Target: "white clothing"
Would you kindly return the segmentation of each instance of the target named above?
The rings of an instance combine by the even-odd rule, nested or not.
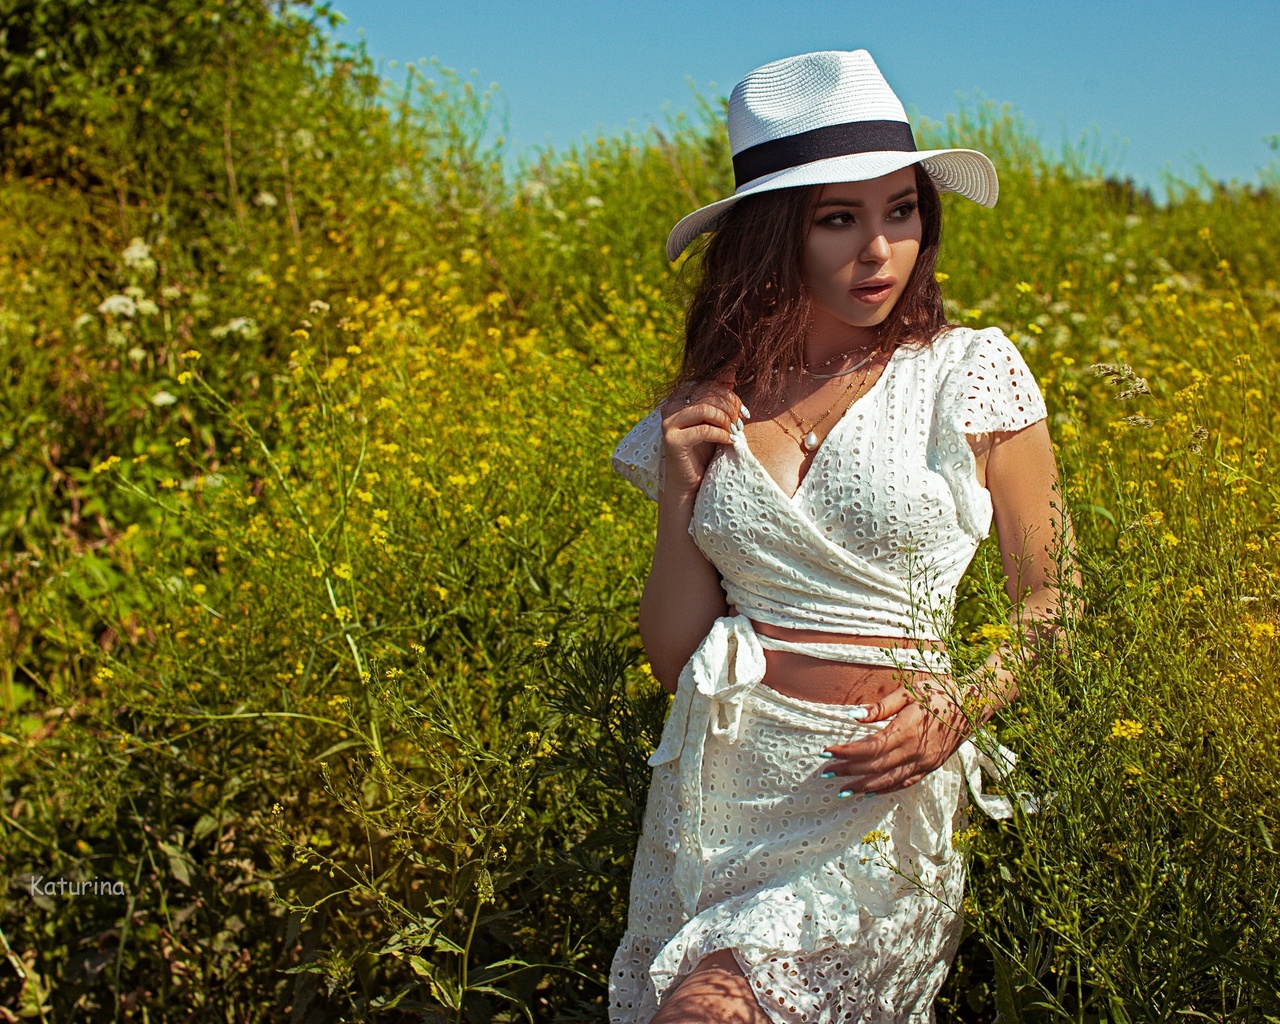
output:
[[[699,548],[720,572],[729,603],[752,619],[780,626],[869,635],[940,639],[959,581],[990,526],[993,512],[989,493],[976,481],[974,456],[965,435],[1019,429],[1047,416],[1043,399],[1020,353],[1001,331],[958,328],[944,334],[927,347],[897,349],[875,384],[841,417],[821,445],[795,496],[788,497],[754,456],[741,434],[714,456],[699,490],[690,529]],[[662,446],[660,410],[655,409],[620,442],[613,455],[613,468],[656,500]]]
[[[956,586],[992,520],[989,494],[977,484],[966,434],[1017,429],[1045,416],[1044,403],[1021,356],[1002,332],[959,329],[941,336],[929,348],[897,350],[878,381],[833,427],[793,499],[784,494],[740,437],[716,453],[702,482],[690,529],[700,549],[720,572],[728,599],[742,614],[718,619],[683,669],[659,748],[632,880],[628,927],[610,972],[610,1019],[616,1024],[649,1021],[669,989],[711,952],[731,948],[769,1018],[782,1023],[927,1021],[959,940],[964,866],[949,837],[964,821],[963,781],[983,811],[1001,817],[1011,814],[1007,799],[982,794],[979,766],[997,767],[968,741],[940,768],[903,792],[837,800],[845,779],[823,780],[822,749],[884,727],[854,721],[851,708],[787,698],[764,684],[764,648],[787,649],[835,660],[949,672],[945,653],[847,644],[801,644],[756,635],[749,619],[823,631],[938,639],[949,619]],[[629,433],[614,453],[614,468],[656,499],[661,447],[657,410]],[[861,841],[874,829],[887,836],[877,847]],[[1006,770],[1013,755],[990,743]]]

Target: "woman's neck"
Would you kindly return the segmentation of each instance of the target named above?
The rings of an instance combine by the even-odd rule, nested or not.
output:
[[[803,356],[806,366],[815,367],[843,362],[842,356],[857,360],[868,355],[877,347],[878,339],[876,332],[863,328],[858,328],[840,323],[822,326],[816,325],[810,331],[803,345]]]

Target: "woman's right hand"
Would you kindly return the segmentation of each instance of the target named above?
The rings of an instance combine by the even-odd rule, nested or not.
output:
[[[695,384],[676,393],[662,407],[662,429],[665,465],[665,483],[663,489],[682,495],[695,493],[699,488],[708,465],[719,444],[732,444],[735,432],[741,430],[743,417],[750,418],[750,412],[727,383]]]

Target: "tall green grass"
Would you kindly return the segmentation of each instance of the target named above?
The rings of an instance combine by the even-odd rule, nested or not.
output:
[[[603,1020],[608,964],[623,925],[631,856],[666,698],[647,672],[634,624],[654,526],[652,505],[608,471],[608,454],[675,359],[690,270],[667,267],[659,242],[680,214],[725,192],[729,166],[714,112],[528,161],[511,181],[483,140],[489,99],[473,84],[436,67],[383,99],[363,53],[325,45],[317,27],[250,3],[227,6],[228,20],[169,26],[200,35],[193,67],[148,66],[132,79],[159,98],[198,71],[210,83],[205,116],[184,128],[204,160],[149,158],[153,173],[122,196],[112,183],[147,144],[108,111],[89,170],[46,162],[59,146],[9,153],[0,193],[0,403],[0,586],[1,854],[11,875],[123,880],[127,897],[38,898],[16,883],[0,903],[1,992],[13,1011],[33,1020]],[[943,1020],[1246,1021],[1279,1020],[1278,775],[1275,346],[1279,321],[1277,195],[1271,186],[1177,192],[1162,206],[1077,155],[1049,156],[1011,112],[982,107],[921,134],[987,150],[1002,171],[996,210],[948,201],[941,268],[955,321],[1002,326],[1018,342],[1045,390],[1083,570],[1082,613],[1065,646],[1023,673],[1023,698],[996,723],[1021,760],[1012,786],[1039,795],[1041,811],[962,835],[973,865],[964,947],[938,1007]],[[987,542],[962,587],[958,626],[976,649],[1003,612],[995,542]],[[296,53],[259,86],[252,53]],[[112,81],[108,45],[84,97]]]

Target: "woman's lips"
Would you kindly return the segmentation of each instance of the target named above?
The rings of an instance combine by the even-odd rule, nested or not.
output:
[[[887,299],[892,292],[895,283],[892,279],[883,281],[873,282],[852,288],[849,293],[857,300],[866,304],[875,305],[881,303]]]

